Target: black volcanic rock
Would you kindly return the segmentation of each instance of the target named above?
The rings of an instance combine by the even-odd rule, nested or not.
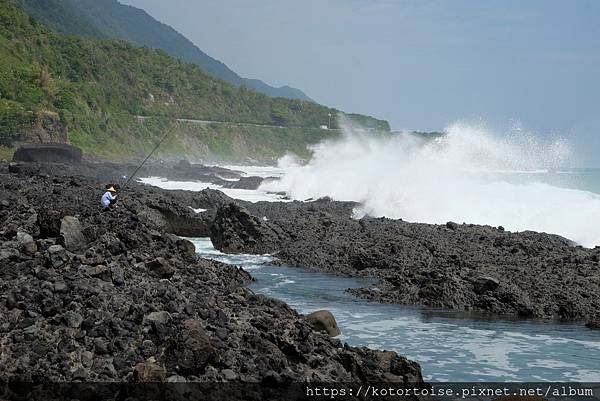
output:
[[[587,327],[594,330],[600,330],[600,313],[597,313],[589,319],[586,324],[586,328]]]
[[[211,239],[215,247],[226,252],[235,253],[243,252],[247,249],[252,249],[253,252],[264,254],[273,252],[277,250],[282,232],[279,228],[250,214],[244,207],[232,202],[218,209],[215,219],[211,228]]]
[[[13,161],[30,162],[64,162],[73,163],[81,161],[82,157],[82,153],[81,149],[71,145],[63,143],[37,143],[24,145],[18,148],[13,155]]]
[[[326,310],[320,310],[309,314],[304,317],[316,330],[325,332],[329,335],[333,337],[337,336],[341,334],[341,332],[333,315],[330,311]]]
[[[312,202],[260,202],[253,204],[244,203],[244,210],[227,205],[220,208],[211,230],[214,245],[221,250],[260,254],[266,252],[276,254],[280,263],[328,272],[340,275],[379,278],[379,283],[366,287],[349,291],[362,298],[384,302],[421,305],[462,310],[476,310],[494,313],[546,318],[583,319],[600,310],[600,248],[585,249],[560,236],[529,231],[514,233],[492,227],[449,222],[443,225],[421,224],[383,218],[366,217],[358,220],[351,217],[356,204],[323,199]]]
[[[86,166],[24,164],[19,173],[8,173],[8,164],[0,164],[0,341],[2,348],[0,363],[0,382],[46,382],[71,384],[78,379],[87,383],[185,381],[216,382],[226,380],[269,384],[280,388],[310,380],[357,382],[368,380],[423,382],[419,365],[395,354],[345,346],[325,334],[314,331],[308,323],[285,303],[256,294],[246,288],[252,277],[240,268],[193,257],[191,243],[170,235],[184,227],[191,231],[195,223],[204,224],[189,207],[195,194],[182,191],[166,191],[134,183],[120,190],[117,209],[101,213],[99,201],[107,182],[117,182],[104,164],[90,170],[102,177],[87,174]],[[255,220],[241,208],[230,206],[233,226],[258,227],[253,233],[254,241],[277,242],[281,230]],[[65,240],[61,234],[61,221],[66,216],[76,216],[87,244],[77,254],[65,248]],[[86,392],[75,392],[69,398],[79,398]],[[25,393],[36,390],[32,386],[22,389]],[[5,199],[11,207],[2,206]]]

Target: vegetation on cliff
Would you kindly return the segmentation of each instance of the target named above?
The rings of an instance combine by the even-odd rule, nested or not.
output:
[[[197,65],[212,76],[236,85],[243,85],[270,96],[304,100],[312,100],[299,89],[286,86],[276,88],[256,79],[243,78],[223,63],[206,54],[187,38],[168,25],[159,22],[142,9],[120,3],[116,0],[19,0],[26,12],[38,21],[54,30],[63,34],[103,39],[122,39],[138,45],[163,50],[172,56]]]
[[[90,39],[67,36],[53,32],[37,23],[11,0],[0,0],[0,145],[9,146],[20,137],[31,135],[31,131],[49,129],[41,122],[47,115],[56,115],[60,124],[68,129],[70,142],[81,147],[88,153],[109,157],[127,157],[146,150],[176,118],[242,123],[223,125],[211,133],[224,132],[228,134],[215,139],[216,149],[232,145],[219,142],[246,135],[238,144],[255,148],[259,159],[274,149],[288,149],[288,145],[314,143],[321,132],[324,136],[333,134],[317,127],[328,122],[329,114],[335,115],[339,111],[306,101],[272,98],[243,87],[238,87],[210,76],[196,66],[171,57],[163,51],[137,47],[124,41]],[[206,125],[181,123],[178,128],[165,151],[185,148],[189,152],[190,137],[199,141],[208,134]],[[389,131],[387,122],[364,116],[352,116],[368,126]],[[156,117],[140,123],[138,115]],[[261,149],[265,143],[270,143],[271,149]],[[265,125],[270,127],[256,127],[250,124]],[[50,137],[54,132],[45,132]]]

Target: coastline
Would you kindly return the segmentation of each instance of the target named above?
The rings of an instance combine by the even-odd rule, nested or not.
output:
[[[255,294],[246,288],[251,276],[239,268],[208,260],[196,259],[193,244],[174,235],[199,235],[189,227],[202,227],[203,219],[189,208],[190,194],[183,191],[167,191],[135,183],[121,192],[117,209],[103,214],[99,209],[99,197],[105,184],[121,179],[98,165],[93,166],[1,163],[0,167],[3,189],[0,201],[1,235],[0,325],[2,344],[1,377],[4,382],[114,382],[216,382],[227,381],[257,383],[283,389],[290,382],[316,381],[359,382],[370,381],[423,383],[419,365],[394,353],[346,346],[336,339],[314,330],[308,322],[282,302]],[[86,170],[98,174],[102,178],[86,175]]]
[[[376,285],[351,291],[355,296],[380,302],[438,307],[462,311],[480,311],[495,314],[537,318],[593,321],[600,307],[600,248],[590,249],[575,245],[569,240],[557,235],[533,232],[507,232],[504,228],[449,222],[444,225],[412,223],[392,219],[367,217],[357,220],[352,218],[352,211],[356,204],[323,199],[311,202],[261,202],[255,203],[231,202],[218,207],[210,236],[216,248],[224,252],[272,253],[285,265],[303,267],[339,275],[368,277],[380,279]]]
[[[587,287],[559,288],[558,275],[567,280],[578,280],[578,274],[592,282],[598,274],[597,251],[578,247],[558,236],[536,233],[510,233],[494,227],[449,223],[445,225],[417,224],[378,218],[352,219],[355,203],[322,199],[310,202],[249,202],[232,199],[218,190],[191,191],[162,189],[137,183],[123,190],[120,208],[109,214],[98,213],[99,192],[107,182],[121,182],[124,165],[88,163],[80,165],[5,163],[1,165],[4,189],[0,214],[2,218],[3,295],[0,306],[6,318],[2,323],[2,337],[11,351],[1,359],[9,378],[32,380],[50,369],[49,380],[196,381],[276,382],[331,381],[397,380],[423,382],[419,365],[393,353],[350,347],[313,330],[299,315],[282,302],[254,294],[246,288],[251,277],[243,270],[207,260],[194,261],[191,244],[174,236],[211,237],[216,247],[227,252],[274,253],[280,264],[304,267],[341,276],[370,277],[379,280],[375,285],[350,291],[353,295],[373,301],[486,312],[507,316],[572,319],[592,319],[595,299],[569,298],[570,293],[581,294]],[[197,166],[192,169],[161,165],[148,167],[148,172],[188,180],[202,170],[201,179],[231,185],[238,172]],[[81,222],[86,251],[68,251],[59,227],[64,216],[74,216]],[[225,363],[222,355],[202,362],[199,371],[182,372],[178,360],[187,358],[208,343],[211,356],[227,353]],[[115,298],[128,312],[118,311],[117,318],[127,322],[133,306],[141,299],[147,307],[136,320],[114,328],[105,312],[114,308]],[[556,263],[557,277],[543,277],[535,270],[518,269],[518,264],[542,260]],[[36,352],[62,337],[67,339],[50,362]],[[546,292],[534,299],[519,285],[537,280],[546,286]],[[491,243],[498,246],[490,255],[504,264],[477,270]],[[277,357],[250,368],[245,359],[248,347],[260,358],[273,354]],[[130,347],[121,350],[114,330],[125,330]],[[38,250],[28,255],[26,245],[20,232],[30,234]],[[90,353],[108,365],[84,365]],[[42,309],[58,299],[61,305],[55,311]],[[165,286],[167,282],[176,288],[174,300]],[[86,303],[88,298],[100,295],[100,303]],[[91,327],[84,316],[95,315]],[[350,358],[368,372],[346,362]],[[185,343],[191,337],[204,345]],[[21,294],[15,288],[34,288]],[[77,292],[99,287],[86,295]],[[398,370],[390,357],[405,368]],[[261,180],[246,180],[256,187]],[[502,267],[509,273],[496,276]],[[58,329],[58,337],[48,334]]]

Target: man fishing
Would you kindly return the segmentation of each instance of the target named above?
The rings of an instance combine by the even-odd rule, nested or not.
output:
[[[106,189],[106,191],[102,197],[101,200],[102,207],[102,211],[108,211],[116,207],[117,197],[116,193],[116,189],[112,186],[111,186]]]

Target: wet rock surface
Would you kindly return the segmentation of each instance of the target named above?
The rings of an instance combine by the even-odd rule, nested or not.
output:
[[[192,244],[173,235],[183,232],[196,235],[207,230],[206,223],[188,208],[197,194],[162,190],[133,183],[119,193],[117,209],[101,213],[99,201],[106,183],[116,183],[119,176],[107,174],[101,165],[91,171],[99,172],[100,178],[86,175],[86,168],[48,165],[23,165],[14,173],[9,172],[7,164],[0,165],[0,381],[164,382],[199,381],[203,382],[232,381],[263,383],[276,387],[307,380],[357,382],[366,380],[413,382],[422,381],[419,365],[396,354],[346,346],[315,329],[285,303],[253,293],[245,287],[252,280],[249,274],[236,267],[195,257]],[[67,230],[64,224],[67,215],[78,221]],[[220,203],[208,195],[204,201]]]
[[[236,253],[243,252],[250,247],[254,253],[268,253],[272,252],[275,246],[285,237],[285,233],[275,225],[269,224],[265,220],[252,215],[246,208],[235,203],[231,202],[218,208],[215,218],[214,223],[211,227],[211,240],[217,249],[231,253]]]
[[[587,327],[594,330],[600,330],[600,313],[596,313],[594,316],[590,317],[588,321],[586,323],[586,327]]]
[[[218,211],[211,231],[215,246],[224,250],[251,253],[270,253],[276,255],[281,263],[343,275],[379,278],[379,282],[371,287],[350,290],[357,296],[376,301],[407,304],[543,318],[586,319],[600,309],[600,248],[590,249],[582,248],[559,236],[528,231],[513,234],[501,228],[450,222],[442,225],[420,224],[382,218],[366,217],[358,220],[351,217],[356,204],[322,199],[312,202],[271,203],[261,202],[255,204],[241,203],[244,207],[223,206]],[[278,235],[255,235],[258,233],[275,233]]]

